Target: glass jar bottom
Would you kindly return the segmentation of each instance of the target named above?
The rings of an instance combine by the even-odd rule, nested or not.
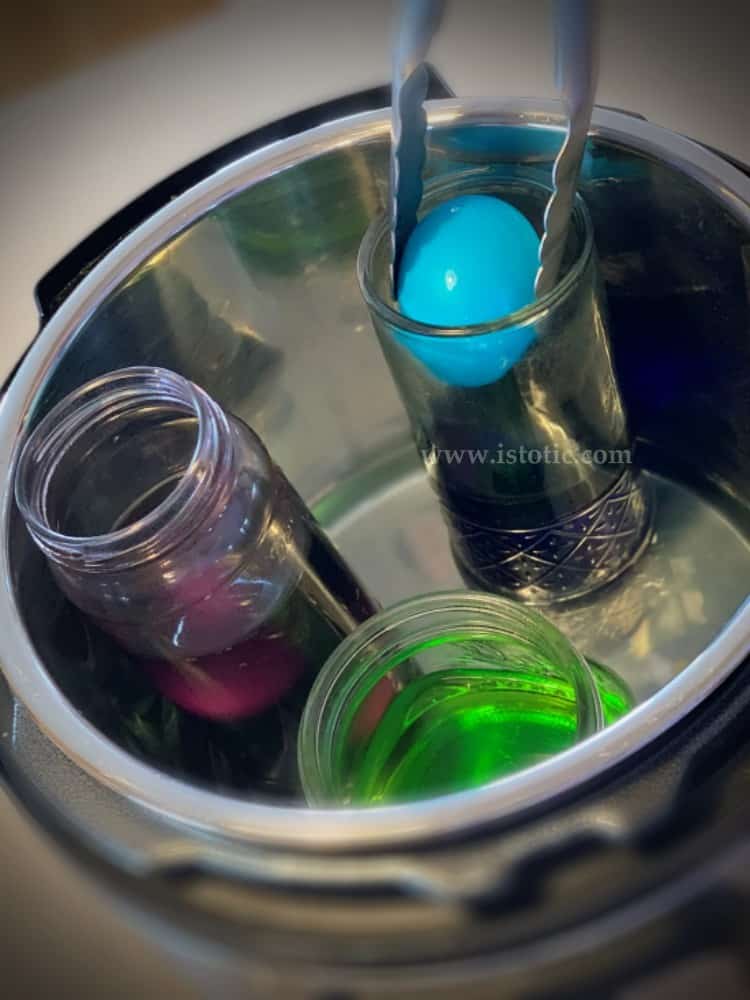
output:
[[[527,529],[502,527],[503,505],[486,504],[486,516],[480,521],[476,516],[476,504],[468,516],[455,496],[448,502],[443,498],[442,511],[451,533],[453,554],[458,568],[468,585],[534,604],[545,604],[579,598],[613,581],[638,558],[650,540],[652,505],[648,487],[640,475],[627,469],[606,493],[585,508],[539,526]]]

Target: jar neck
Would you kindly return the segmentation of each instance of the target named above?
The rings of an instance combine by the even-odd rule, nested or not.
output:
[[[16,480],[16,501],[33,537],[46,556],[59,564],[73,566],[78,570],[120,570],[162,557],[175,547],[184,544],[226,500],[234,484],[235,442],[226,413],[203,390],[175,373],[159,368],[136,367],[112,372],[84,385],[55,406],[33,431],[20,456]],[[62,512],[66,497],[59,495],[92,474],[96,461],[107,448],[116,448],[125,436],[163,431],[163,427],[181,425],[182,458],[164,449],[162,473],[158,468],[161,456],[152,459],[150,474],[170,486],[165,496],[134,519],[114,518],[104,531],[68,532]],[[115,494],[117,482],[128,483],[127,470],[118,467],[116,455],[111,462],[115,476],[102,475],[93,487],[97,499],[108,488]],[[133,478],[143,473],[134,450]],[[115,511],[118,499],[116,495],[110,498]],[[191,427],[187,437],[184,425]]]

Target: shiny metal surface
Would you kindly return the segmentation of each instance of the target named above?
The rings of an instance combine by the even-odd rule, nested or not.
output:
[[[692,491],[668,479],[650,473],[645,475],[654,494],[655,523],[651,544],[633,569],[610,586],[573,606],[548,606],[543,611],[585,654],[612,667],[624,679],[640,704],[679,675],[712,641],[720,627],[744,603],[750,581],[750,540],[727,517]],[[363,483],[348,483],[352,495],[368,493],[368,501],[339,510],[330,502],[319,503],[316,514],[357,572],[366,572],[374,597],[391,602],[434,589],[449,590],[462,585],[432,492],[408,441],[387,471]],[[388,524],[400,524],[399,531],[388,530]],[[690,545],[685,545],[685,531],[689,531]],[[387,548],[381,544],[385,536],[391,541]]]
[[[285,809],[224,797],[183,784],[140,763],[107,741],[69,702],[79,700],[80,661],[67,657],[49,617],[51,585],[22,530],[4,489],[0,653],[4,672],[23,708],[4,698],[2,720],[6,756],[66,812],[86,813],[87,838],[114,857],[119,853],[116,808],[148,815],[157,833],[152,839],[139,824],[138,864],[147,870],[187,857],[268,880],[347,881],[346,865],[289,864],[276,848],[294,846],[322,852],[419,842],[517,814],[582,783],[642,747],[697,705],[730,674],[748,650],[750,605],[738,606],[750,588],[742,567],[740,532],[750,494],[750,438],[743,408],[750,379],[750,353],[745,330],[747,295],[739,262],[750,228],[750,180],[694,143],[618,113],[596,112],[593,129],[602,156],[592,158],[585,181],[612,306],[615,353],[635,431],[685,479],[693,478],[732,513],[720,543],[724,552],[736,547],[739,575],[723,593],[713,621],[669,662],[689,665],[663,687],[649,679],[642,693],[656,692],[620,723],[547,764],[469,794],[364,813]],[[75,385],[121,364],[144,363],[176,367],[253,425],[305,499],[314,501],[349,557],[345,517],[365,518],[380,508],[380,493],[360,482],[351,493],[352,476],[380,476],[406,438],[406,420],[369,327],[353,274],[356,250],[367,223],[386,199],[388,115],[381,111],[334,123],[242,159],[182,196],[121,242],[82,282],[42,332],[0,406],[0,470],[8,484],[19,431]],[[561,115],[554,105],[448,101],[429,107],[433,172],[451,170],[464,156],[466,125],[479,123],[495,148],[518,148],[531,124],[542,140],[560,139]],[[387,602],[404,593],[398,562],[385,561],[420,508],[406,502],[413,480],[406,456],[401,471],[387,473],[399,515],[388,514],[389,535],[373,550],[363,575]],[[363,881],[401,880],[412,887],[463,891],[477,874],[472,865],[449,874],[421,859],[381,855],[356,873]],[[667,402],[646,379],[669,361],[681,379]],[[661,354],[652,342],[663,303],[680,311],[679,331],[664,327]],[[719,515],[692,509],[704,538],[716,536]],[[424,556],[439,563],[441,542],[430,528]],[[728,565],[697,561],[697,572],[718,577]],[[528,168],[548,172],[549,160],[534,148]],[[413,578],[437,583],[441,570],[430,568]],[[34,768],[32,747],[56,763]],[[481,142],[466,152],[475,162],[484,155]],[[188,830],[214,833],[217,839],[185,836]],[[649,349],[647,366],[637,354]]]

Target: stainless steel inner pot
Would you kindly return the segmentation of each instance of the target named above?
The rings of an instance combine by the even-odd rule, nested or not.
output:
[[[671,649],[663,677],[648,675],[638,692],[641,703],[625,720],[552,761],[479,790],[416,804],[359,812],[278,807],[217,794],[161,774],[108,741],[84,714],[86,651],[66,644],[57,627],[58,598],[44,564],[25,533],[11,499],[13,466],[21,433],[67,392],[95,375],[127,364],[159,364],[182,372],[251,424],[380,599],[387,603],[417,590],[455,585],[408,435],[407,424],[358,292],[353,263],[362,234],[386,196],[389,112],[382,110],[331,122],[242,157],[176,198],[123,239],[84,277],[48,321],[10,385],[0,407],[0,463],[3,477],[0,656],[8,687],[1,705],[2,752],[9,768],[100,852],[140,873],[194,864],[264,882],[340,885],[397,883],[443,895],[474,891],[485,876],[472,861],[446,872],[429,854],[407,854],[409,849],[528,814],[580,787],[642,750],[697,706],[734,672],[750,648],[750,577],[745,533],[750,522],[750,344],[747,278],[750,261],[750,179],[711,151],[623,112],[596,111],[584,183],[609,294],[616,361],[634,430],[663,495],[665,557],[657,565],[662,587],[680,588],[679,537],[689,531],[702,554],[697,566],[713,577],[691,581],[692,600],[703,607],[698,647]],[[558,105],[535,101],[446,100],[430,104],[432,174],[500,161],[511,171],[546,177],[563,132]],[[658,583],[652,575],[618,598],[620,614]],[[592,818],[594,826],[617,828],[617,816]],[[373,549],[365,525],[382,543]],[[354,864],[347,856],[368,849]]]

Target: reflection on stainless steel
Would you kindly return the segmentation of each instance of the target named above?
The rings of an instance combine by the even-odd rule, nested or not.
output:
[[[611,666],[626,682],[640,703],[678,675],[710,642],[742,604],[750,588],[750,537],[700,496],[668,479],[651,474],[646,477],[656,497],[653,540],[639,561],[617,581],[583,601],[545,609],[545,613],[585,655]],[[374,596],[388,603],[415,594],[454,588],[461,584],[427,479],[405,441],[400,454],[396,451],[390,468],[383,463],[376,472],[366,470],[317,503],[314,510],[357,573],[366,574]]]
[[[276,310],[274,301],[258,294],[251,272],[244,264],[238,251],[227,239],[218,219],[207,220],[199,246],[186,234],[169,245],[137,280],[153,280],[173,353],[172,365],[191,379],[199,379],[210,394],[213,386],[221,386],[225,405],[231,407],[249,397],[253,402],[255,429],[262,435],[269,426],[276,426],[293,418],[293,400],[281,386],[279,377],[283,362],[282,352],[266,339],[266,332],[273,328]],[[199,294],[192,279],[197,269],[204,273],[205,283]],[[179,330],[187,324],[195,331],[192,337],[179,337]]]
[[[658,541],[641,566],[656,578],[633,577],[640,598],[621,596],[607,614],[628,634],[629,662],[605,655],[613,667],[642,677],[641,698],[658,687],[700,649],[692,664],[616,726],[551,762],[462,797],[367,812],[343,814],[266,807],[206,793],[148,768],[115,747],[71,709],[86,682],[85,652],[51,632],[51,583],[4,494],[0,651],[5,675],[26,708],[2,704],[3,757],[65,813],[86,814],[89,837],[104,851],[128,853],[117,815],[147,807],[156,835],[128,854],[134,864],[168,864],[167,855],[279,878],[291,876],[280,845],[352,850],[365,845],[415,842],[504,817],[572,788],[645,745],[695,706],[730,675],[748,649],[750,605],[730,614],[750,588],[741,535],[750,497],[750,430],[747,423],[750,347],[747,335],[747,295],[740,251],[750,232],[750,181],[716,157],[645,122],[601,111],[594,117],[594,145],[584,164],[583,190],[593,218],[609,297],[614,359],[634,432],[648,444],[655,468],[675,479],[709,484],[718,498],[733,499],[732,526],[678,487],[659,479],[665,521],[657,526]],[[341,546],[385,603],[443,580],[450,570],[444,538],[421,474],[390,471],[391,445],[408,435],[406,419],[368,323],[354,275],[355,252],[370,218],[385,205],[389,113],[382,111],[325,126],[237,162],[170,204],[116,247],[61,306],[29,354],[0,407],[0,470],[7,485],[19,428],[87,378],[123,364],[170,364],[197,380],[221,402],[263,432],[268,447],[305,499],[324,497]],[[448,101],[429,109],[434,125],[449,130],[482,121],[484,133],[561,130],[558,108],[520,102],[498,109],[496,102]],[[404,852],[399,863],[377,854],[360,877],[457,892],[487,875],[480,852],[447,868]],[[234,335],[246,340],[249,327],[274,354],[274,389],[268,397],[250,368],[228,345]],[[294,880],[345,879],[337,867],[295,858]],[[256,422],[278,393],[294,401],[290,419]],[[620,817],[590,813],[576,821],[599,831],[617,829]],[[262,215],[276,221],[280,241],[257,239]],[[497,839],[488,847],[493,872],[503,870],[506,847]],[[454,151],[431,161],[429,170],[444,173],[458,165]],[[549,161],[530,152],[529,169],[549,180]],[[378,529],[378,545],[359,550],[370,517]],[[365,498],[351,477],[364,470],[373,477]],[[222,834],[224,841],[185,837],[189,828]],[[596,633],[597,649],[607,652],[612,635]],[[680,645],[685,622],[691,622],[692,646]]]

